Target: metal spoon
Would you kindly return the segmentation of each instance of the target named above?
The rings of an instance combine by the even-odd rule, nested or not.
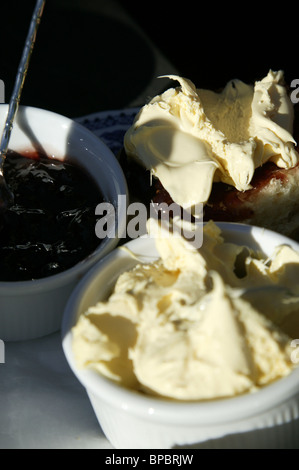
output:
[[[13,204],[14,200],[14,196],[11,190],[5,181],[4,172],[4,163],[7,153],[11,133],[15,117],[19,106],[21,94],[28,68],[31,55],[35,41],[37,31],[40,21],[45,3],[45,0],[37,0],[36,5],[31,20],[28,33],[19,66],[17,75],[9,105],[8,111],[0,145],[0,213],[3,212]]]

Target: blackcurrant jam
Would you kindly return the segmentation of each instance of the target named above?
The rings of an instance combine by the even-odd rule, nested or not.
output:
[[[72,267],[85,258],[97,248],[101,241],[95,234],[95,207],[103,201],[103,197],[92,177],[82,168],[66,159],[62,161],[35,153],[27,153],[23,155],[9,151],[6,158],[4,169],[6,181],[14,193],[14,204],[1,216],[0,225],[0,281],[20,281],[44,278],[61,272]]]

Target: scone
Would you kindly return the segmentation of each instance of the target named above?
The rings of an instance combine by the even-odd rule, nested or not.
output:
[[[204,221],[212,220],[217,221],[224,221],[244,223],[264,227],[281,233],[294,239],[299,240],[299,164],[289,170],[277,168],[275,164],[271,163],[267,163],[256,171],[252,181],[252,189],[242,192],[232,186],[222,183],[214,183],[210,197],[204,208]],[[155,193],[151,199],[158,204],[165,202],[170,205],[173,201],[168,192],[164,189],[159,181],[155,181],[154,187]],[[153,194],[153,188],[148,190]]]
[[[204,204],[204,220],[244,222],[265,227],[295,238],[299,232],[299,156],[293,135],[294,115],[293,105],[288,95],[282,71],[274,72],[270,70],[267,76],[253,85],[248,85],[239,80],[231,80],[220,93],[199,89],[189,80],[175,76],[170,77],[179,82],[180,86],[173,88],[154,98],[140,110],[124,139],[124,149],[120,161],[128,179],[128,185],[135,198],[147,203],[151,200],[155,202],[174,202],[189,212],[197,204]]]

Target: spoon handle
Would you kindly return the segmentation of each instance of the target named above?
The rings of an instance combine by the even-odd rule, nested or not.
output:
[[[13,90],[9,104],[8,112],[0,144],[0,174],[3,174],[3,166],[7,151],[14,120],[16,114],[19,106],[21,94],[28,68],[31,55],[34,45],[37,31],[43,11],[45,3],[45,0],[37,0],[36,5],[31,20],[28,33],[19,66]]]

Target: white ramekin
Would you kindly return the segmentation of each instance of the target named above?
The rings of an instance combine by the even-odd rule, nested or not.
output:
[[[212,402],[201,402],[183,403],[146,396],[119,386],[96,372],[91,370],[77,368],[72,351],[72,328],[81,314],[98,301],[107,298],[119,274],[135,265],[138,262],[120,247],[115,249],[103,259],[87,274],[74,291],[65,310],[62,326],[62,344],[68,363],[79,381],[85,387],[95,413],[104,433],[115,448],[132,449],[209,448],[299,448],[299,368],[294,370],[290,375],[254,393],[223,400],[216,400]],[[226,240],[262,250],[267,255],[271,255],[275,247],[283,243],[287,243],[299,251],[299,244],[279,234],[261,228],[229,223],[218,223]],[[146,263],[157,258],[154,240],[146,236],[129,242],[126,246]]]
[[[108,147],[90,131],[68,118],[46,110],[30,107],[20,106],[10,140],[9,149],[20,152],[35,150],[41,150],[58,159],[62,160],[67,156],[70,161],[77,163],[91,174],[98,186],[105,199],[115,205],[118,216],[115,221],[117,227],[111,227],[120,237],[124,236],[126,228],[127,188],[125,177],[115,157]],[[53,276],[39,280],[16,282],[0,282],[0,339],[4,341],[13,341],[26,340],[43,336],[59,330],[65,305],[73,289],[90,267],[115,247],[120,238],[107,235],[95,251],[87,258],[72,268]],[[0,128],[3,128],[8,108],[8,105],[0,105]],[[124,194],[124,198],[117,197]]]

